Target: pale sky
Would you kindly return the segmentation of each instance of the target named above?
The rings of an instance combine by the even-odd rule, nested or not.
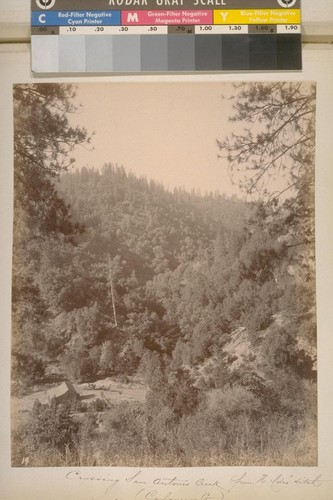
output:
[[[171,188],[183,186],[187,189],[200,189],[201,193],[218,191],[230,195],[239,192],[229,179],[225,160],[216,158],[219,152],[216,142],[217,138],[221,139],[231,130],[228,122],[231,106],[230,102],[222,100],[222,93],[230,93],[231,87],[229,83],[103,83],[79,84],[76,100],[84,106],[80,115],[73,115],[72,120],[96,134],[93,139],[94,151],[89,152],[80,148],[76,150],[76,167],[88,166],[100,169],[106,162],[121,165],[127,170],[142,176],[162,182],[167,187]]]

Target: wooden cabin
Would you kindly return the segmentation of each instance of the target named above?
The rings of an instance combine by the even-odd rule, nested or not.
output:
[[[62,403],[67,402],[76,401],[80,399],[80,395],[79,394],[71,383],[65,380],[62,384],[55,388],[50,390],[48,394],[50,400],[54,398],[56,398],[57,403]]]

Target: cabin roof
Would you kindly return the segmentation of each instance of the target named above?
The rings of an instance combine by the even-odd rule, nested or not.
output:
[[[69,381],[64,381],[62,384],[55,388],[50,390],[49,393],[51,397],[59,397],[67,393],[67,392],[71,392],[77,394],[78,394],[72,383],[68,382]]]

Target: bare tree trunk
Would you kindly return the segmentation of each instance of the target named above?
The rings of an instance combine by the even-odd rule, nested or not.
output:
[[[117,324],[116,309],[115,304],[114,291],[112,275],[112,271],[111,258],[110,254],[108,255],[109,271],[109,275],[110,287],[112,304],[113,310],[114,322],[116,327],[118,326]]]

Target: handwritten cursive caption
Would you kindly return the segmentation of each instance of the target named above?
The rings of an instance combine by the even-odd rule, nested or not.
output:
[[[313,474],[313,476],[301,475],[294,473],[256,473],[242,472],[221,478],[208,479],[203,476],[199,477],[181,475],[153,476],[151,471],[139,470],[124,476],[117,476],[117,471],[111,470],[111,472],[91,474],[82,469],[74,469],[67,473],[65,478],[69,481],[94,486],[94,497],[89,500],[104,498],[110,500],[220,500],[236,498],[241,489],[248,488],[265,488],[277,494],[291,487],[320,489],[328,482],[333,482],[325,478],[320,474]]]

